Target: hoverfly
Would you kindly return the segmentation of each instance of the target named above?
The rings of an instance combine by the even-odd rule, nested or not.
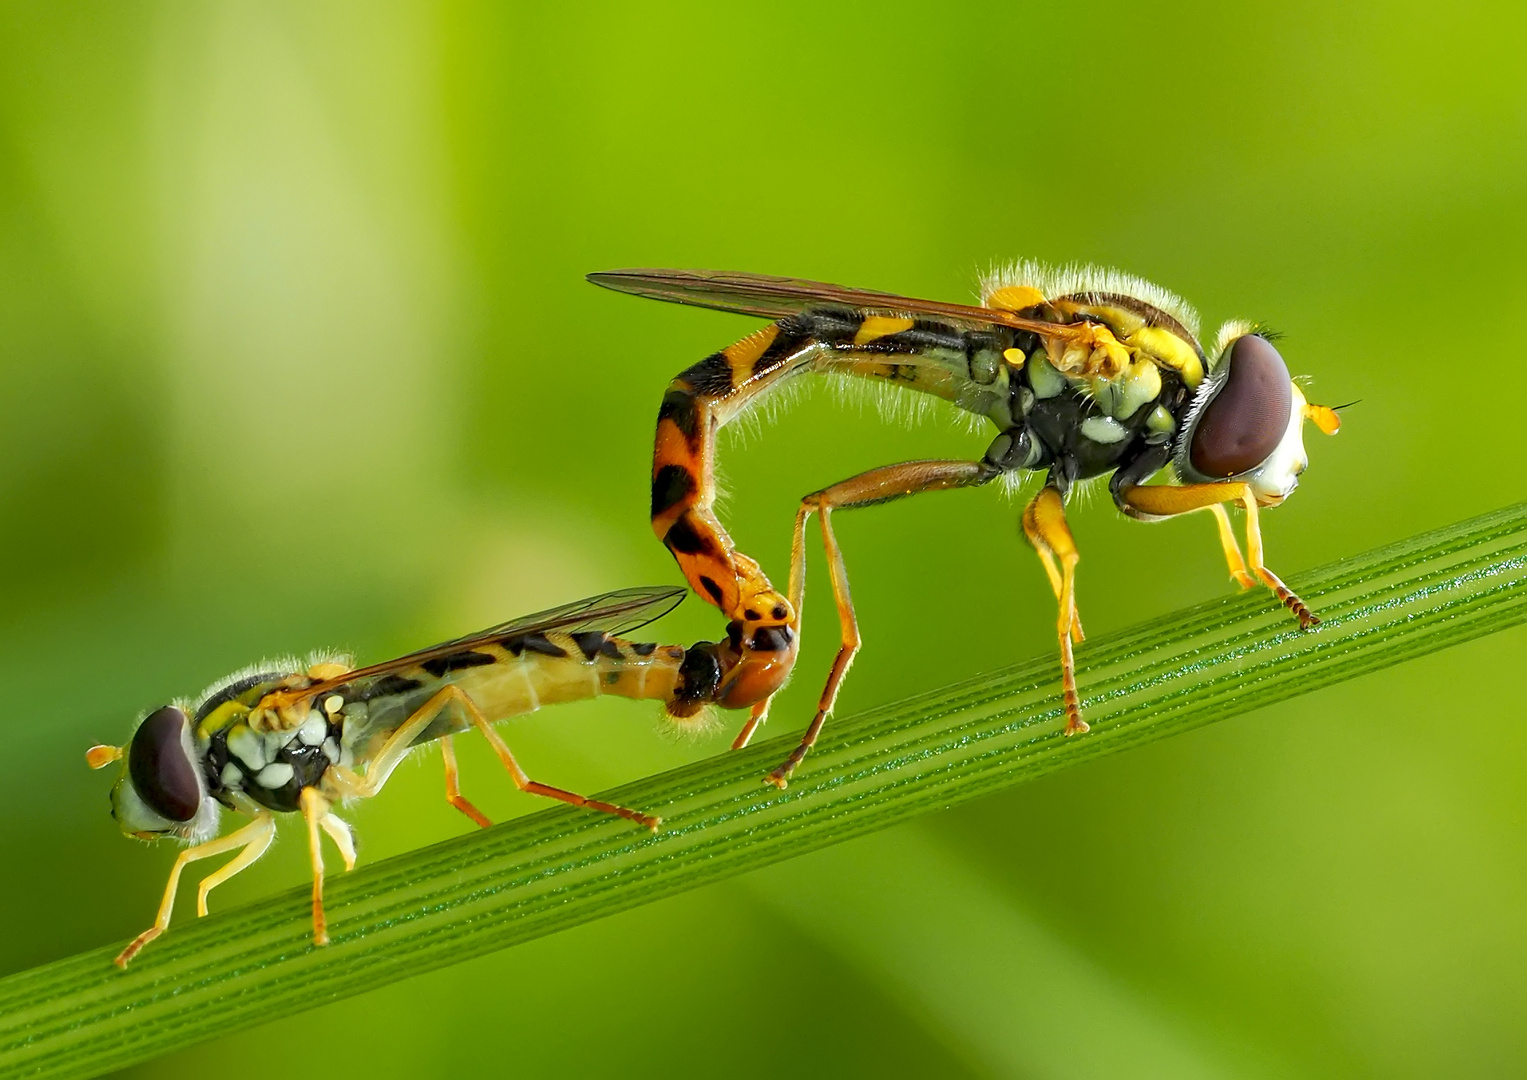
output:
[[[92,768],[124,762],[111,796],[113,816],[126,834],[145,840],[173,838],[187,844],[174,863],[156,920],[115,959],[120,967],[168,927],[181,872],[193,861],[237,851],[235,857],[200,882],[197,914],[207,915],[209,891],[258,860],[276,835],[275,815],[300,812],[306,823],[313,875],[312,912],[315,945],[327,944],[320,831],[330,836],[349,870],[356,864],[352,833],[332,808],[336,803],[376,795],[408,752],[428,740],[441,742],[447,801],[484,828],[491,822],[460,793],[452,736],[473,727],[488,740],[520,791],[619,816],[656,831],[660,818],[531,780],[491,723],[550,704],[610,695],[663,701],[670,716],[692,717],[717,700],[722,680],[737,657],[727,646],[702,643],[690,648],[633,642],[619,637],[671,611],[686,595],[681,586],[621,590],[520,619],[356,671],[334,657],[259,665],[216,684],[197,699],[177,701],[146,714],[126,747],[95,745],[86,754]],[[227,836],[217,836],[223,808],[253,819]]]
[[[753,709],[734,746],[745,746],[793,666],[799,644],[804,586],[806,524],[818,513],[841,627],[841,642],[810,725],[797,748],[766,778],[782,788],[817,739],[861,641],[830,513],[930,491],[973,486],[1043,471],[1044,483],[1022,513],[1022,531],[1037,552],[1059,605],[1058,626],[1066,735],[1087,731],[1076,687],[1072,645],[1084,637],[1074,594],[1078,554],[1063,507],[1078,482],[1112,473],[1108,488],[1119,511],[1147,522],[1203,509],[1214,516],[1232,578],[1245,589],[1261,581],[1307,630],[1319,621],[1264,563],[1258,511],[1286,500],[1307,464],[1301,425],[1307,419],[1328,435],[1340,428],[1335,410],[1307,402],[1265,329],[1241,321],[1226,323],[1207,352],[1199,344],[1196,313],[1176,295],[1128,275],[1089,266],[1056,270],[1022,262],[983,280],[982,307],[922,300],[804,280],[731,272],[637,269],[590,274],[589,281],[620,292],[776,320],[682,372],[670,385],[659,410],[651,489],[651,523],[693,588],[723,612],[738,660],[721,690],[721,704]],[[808,370],[853,375],[940,397],[995,424],[999,432],[981,460],[918,460],[874,469],[804,496],[796,516],[787,596],[774,588],[756,561],[737,551],[713,509],[716,432],[782,383]],[[1247,557],[1241,556],[1226,505],[1244,507]],[[1146,482],[1170,465],[1173,482],[1150,486]]]

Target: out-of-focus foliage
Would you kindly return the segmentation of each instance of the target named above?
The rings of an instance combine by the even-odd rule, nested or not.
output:
[[[1320,401],[1360,399],[1338,440],[1314,436],[1304,488],[1266,521],[1272,565],[1288,573],[1521,498],[1515,328],[1527,294],[1527,94],[1518,6],[1326,5],[768,5],[265,4],[215,1],[196,5],[0,5],[0,734],[1,970],[14,970],[142,929],[172,857],[119,839],[82,748],[126,735],[138,709],[190,692],[257,657],[347,644],[369,659],[600,589],[680,579],[644,522],[650,427],[666,379],[756,323],[611,296],[581,282],[584,271],[627,265],[709,266],[786,273],[961,300],[990,263],[1018,256],[1113,263],[1185,294],[1207,316],[1267,319]],[[1527,765],[1517,631],[1172,742],[1101,762],[902,830],[355,999],[154,1065],[155,1075],[266,1076],[276,1045],[306,1074],[367,1066],[378,1076],[508,1067],[592,1075],[936,1074],[1082,1076],[1129,1066],[1137,1075],[1501,1075],[1527,1070]],[[839,518],[867,643],[842,700],[850,710],[1052,648],[1053,601],[1000,495],[948,493]],[[724,456],[733,534],[782,580],[795,498],[855,471],[908,457],[977,454],[986,438],[942,421],[889,425],[822,386]],[[1229,589],[1208,522],[1135,525],[1099,503],[1075,512],[1088,631],[1120,626]],[[615,702],[535,716],[507,730],[534,775],[594,789],[725,748],[664,740],[644,707]],[[471,827],[441,800],[438,759],[428,753],[355,817],[369,860]],[[775,712],[776,726],[804,724],[834,639],[819,565],[801,674]],[[290,842],[217,895],[223,908],[302,878],[302,845]],[[481,748],[462,748],[467,793],[498,817],[529,810]],[[665,624],[675,637],[717,636],[715,613],[695,602]]]

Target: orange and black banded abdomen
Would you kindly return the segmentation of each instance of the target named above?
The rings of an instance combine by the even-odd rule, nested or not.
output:
[[[652,527],[679,562],[695,591],[735,618],[745,618],[737,603],[742,586],[732,581],[731,541],[711,512],[714,489],[713,464],[716,432],[780,380],[812,367],[844,361],[846,370],[905,383],[911,388],[958,398],[960,386],[978,388],[994,380],[995,365],[1012,342],[1013,333],[999,328],[971,331],[933,320],[905,318],[823,308],[785,318],[689,367],[670,384],[659,411],[651,493]],[[931,359],[934,363],[897,362],[910,356]]]
[[[669,386],[659,412],[652,474],[651,517],[653,528],[675,558],[693,590],[720,609],[729,620],[726,673],[718,700],[729,708],[750,705],[771,695],[787,677],[797,651],[796,612],[787,598],[774,588],[755,560],[737,551],[713,510],[715,434],[761,393],[826,353],[814,319],[788,317],[687,368]]]
[[[894,380],[910,388],[961,401],[964,387],[993,382],[1001,349],[1012,341],[1008,331],[969,331],[936,321],[824,308],[785,318],[692,365],[671,382],[659,410],[651,482],[652,528],[674,556],[693,590],[720,609],[729,619],[728,636],[742,659],[733,671],[721,702],[732,707],[768,696],[786,677],[797,647],[797,615],[788,599],[775,590],[757,563],[737,550],[713,510],[715,441],[719,429],[784,379],[811,368],[840,363],[845,372]]]
[[[732,618],[753,621],[765,618],[787,621],[793,616],[786,604],[770,602],[764,610],[750,609],[748,597],[774,591],[752,561],[736,554],[730,538],[712,512],[714,497],[714,445],[717,431],[761,392],[809,361],[818,343],[797,320],[788,319],[772,325],[708,357],[682,372],[670,385],[659,410],[651,489],[651,515],[654,531],[675,556],[694,590]]]

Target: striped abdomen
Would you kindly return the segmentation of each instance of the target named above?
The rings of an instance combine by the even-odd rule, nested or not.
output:
[[[939,322],[822,309],[781,320],[690,367],[671,383],[659,411],[652,477],[651,512],[653,529],[677,560],[691,587],[727,615],[741,660],[723,691],[722,703],[732,708],[753,704],[778,690],[794,661],[798,623],[794,602],[776,591],[754,560],[738,552],[713,510],[715,439],[719,429],[788,377],[811,368],[891,381],[905,388],[938,396],[1002,423],[1008,419],[1008,373],[1002,353],[1013,345],[1014,332],[999,327],[965,331]]]
[[[693,711],[714,699],[722,668],[701,646],[688,650],[678,646],[636,643],[595,631],[573,634],[554,631],[513,636],[499,643],[485,644],[349,687],[344,691],[344,746],[357,762],[363,762],[376,745],[449,683],[460,687],[491,722],[529,713],[545,705],[583,700],[605,695],[662,701],[681,710],[694,699]],[[423,742],[464,730],[470,723],[456,710],[446,710],[415,742]]]

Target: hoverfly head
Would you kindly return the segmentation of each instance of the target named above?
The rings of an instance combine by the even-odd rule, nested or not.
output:
[[[1308,404],[1268,335],[1241,324],[1230,324],[1220,332],[1219,358],[1196,392],[1178,443],[1175,462],[1179,475],[1187,482],[1208,483],[1235,480],[1247,483],[1261,505],[1277,505],[1295,490],[1308,461],[1302,439],[1302,422],[1309,418],[1330,435],[1339,427],[1333,410]]]
[[[98,769],[121,759],[125,765],[111,793],[112,814],[125,834],[146,840],[169,836],[191,840],[209,835],[216,830],[218,811],[216,802],[208,797],[189,717],[179,706],[167,705],[146,715],[125,748],[97,746],[87,751],[87,763]]]

